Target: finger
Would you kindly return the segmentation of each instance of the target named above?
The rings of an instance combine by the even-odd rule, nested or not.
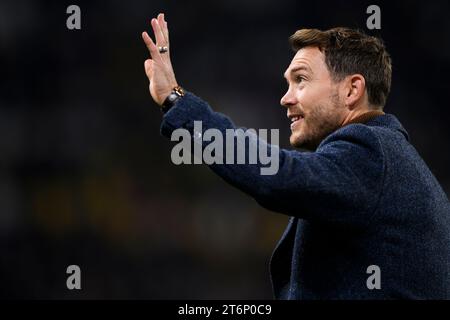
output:
[[[162,14],[158,15],[158,22],[162,30],[162,31],[165,41],[166,44],[169,44],[168,30],[167,26],[167,22],[165,21],[165,17],[164,13],[160,13]]]
[[[166,43],[159,24],[157,19],[153,18],[151,22],[153,30],[155,35],[156,43],[157,46],[167,46],[167,43]]]
[[[148,34],[147,32],[143,32],[142,35],[142,37],[149,51],[152,58],[153,59],[160,59],[160,54],[158,49],[151,38]]]

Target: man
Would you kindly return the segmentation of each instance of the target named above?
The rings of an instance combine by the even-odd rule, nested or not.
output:
[[[285,73],[289,89],[281,100],[291,122],[291,146],[308,149],[312,152],[272,149],[279,154],[279,171],[274,175],[260,175],[259,165],[212,164],[211,169],[231,184],[252,196],[264,207],[290,216],[289,223],[271,258],[271,278],[275,297],[279,299],[450,299],[450,203],[444,191],[409,141],[408,134],[395,116],[383,112],[391,82],[391,60],[381,40],[350,29],[336,28],[325,31],[310,29],[299,30],[289,39],[296,53]],[[161,106],[164,113],[161,129],[162,135],[169,136],[175,129],[184,128],[193,133],[193,121],[202,121],[203,129],[214,128],[222,131],[235,128],[232,122],[222,114],[213,112],[207,103],[178,86],[170,61],[168,27],[162,13],[151,22],[155,36],[156,45],[145,31],[142,35],[152,57],[145,61],[145,70],[150,82],[150,93],[156,103]]]

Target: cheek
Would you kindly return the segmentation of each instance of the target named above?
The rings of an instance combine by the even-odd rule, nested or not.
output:
[[[305,112],[306,120],[309,120],[309,122],[315,122],[326,121],[327,119],[335,117],[338,112],[339,107],[340,103],[336,93],[330,90],[324,90],[319,94],[315,94],[305,95],[304,100],[305,102],[303,110]]]
[[[302,127],[301,133],[307,135],[316,135],[320,133],[323,129],[323,127],[327,127],[330,122],[331,118],[330,111],[326,108],[330,107],[325,103],[318,102],[308,111],[310,112],[306,113],[305,120]]]
[[[315,109],[317,105],[323,104],[324,97],[328,97],[325,89],[324,91],[323,88],[319,88],[314,85],[306,85],[303,89],[298,91],[298,100],[302,108],[302,110],[305,114],[309,114]]]
[[[335,85],[331,85],[329,81],[321,80],[315,79],[317,80],[312,80],[304,83],[303,86],[299,92],[303,99],[310,101],[312,100],[317,102],[325,100],[329,97],[335,94],[336,90]]]
[[[298,89],[297,98],[301,105],[305,107],[309,106],[311,102],[314,98],[314,92],[308,88],[303,88],[305,89]]]

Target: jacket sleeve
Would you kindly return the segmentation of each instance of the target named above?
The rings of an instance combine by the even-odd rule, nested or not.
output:
[[[277,173],[272,175],[261,175],[262,164],[237,164],[235,160],[232,164],[210,164],[210,168],[227,182],[253,197],[262,206],[273,211],[309,220],[347,224],[366,224],[375,211],[381,193],[385,166],[382,148],[377,135],[369,127],[359,124],[353,124],[342,128],[327,137],[314,152],[301,152],[293,150],[284,150],[274,145],[266,145],[270,155],[278,153],[279,165]],[[231,120],[222,114],[213,111],[205,101],[188,92],[183,99],[179,100],[174,107],[165,114],[161,126],[161,133],[169,138],[175,129],[182,128],[189,130],[194,141],[194,121],[202,121],[202,130],[218,129],[225,138],[227,129],[237,130]],[[253,136],[258,144],[265,145],[265,141]],[[209,142],[200,141],[204,149]]]

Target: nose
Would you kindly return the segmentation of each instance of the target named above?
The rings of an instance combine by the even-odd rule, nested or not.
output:
[[[297,104],[297,100],[290,87],[287,92],[285,94],[281,99],[280,102],[281,106],[283,106],[287,108],[293,105]]]

